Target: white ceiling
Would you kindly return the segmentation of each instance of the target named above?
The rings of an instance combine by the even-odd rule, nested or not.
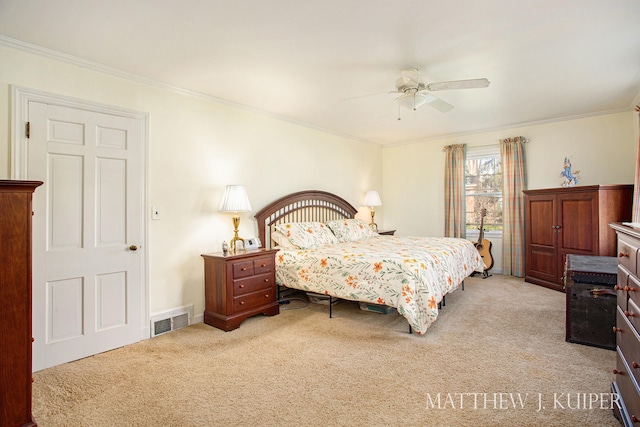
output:
[[[640,97],[640,0],[330,0],[314,1],[288,0],[0,0],[0,42],[25,42],[162,83],[251,108],[304,125],[384,145],[555,120],[631,109]],[[402,69],[418,67],[428,82],[487,77],[491,83],[488,88],[436,92],[437,96],[456,106],[452,112],[442,113],[426,105],[416,111],[402,110],[400,122],[394,94],[389,94]]]

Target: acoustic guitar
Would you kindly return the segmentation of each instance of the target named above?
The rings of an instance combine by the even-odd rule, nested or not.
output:
[[[481,256],[484,264],[483,278],[489,277],[488,271],[493,267],[494,263],[493,258],[491,254],[491,248],[492,244],[489,240],[484,238],[484,228],[483,226],[484,218],[486,215],[486,209],[481,209],[481,217],[480,230],[478,238],[478,242],[474,242],[474,244]]]

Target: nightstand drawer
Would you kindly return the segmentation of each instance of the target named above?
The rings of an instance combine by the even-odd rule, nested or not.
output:
[[[249,278],[238,280],[234,280],[234,296],[237,296],[257,291],[263,289],[273,289],[274,279],[272,273],[267,273],[269,274],[265,274],[254,276]]]
[[[241,261],[233,263],[233,278],[235,279],[252,276],[254,275],[254,263],[252,259],[247,261]]]
[[[271,302],[275,302],[275,292],[272,288],[265,290],[237,297],[234,298],[234,312],[237,313],[252,309],[253,308],[262,306]]]
[[[274,270],[274,262],[273,257],[263,257],[251,260],[234,262],[233,265],[233,278],[236,279],[247,277],[259,274],[269,273]]]
[[[271,273],[271,272],[275,271],[274,266],[274,257],[264,257],[262,258],[256,259],[253,261],[254,265],[254,271],[256,275],[261,274]]]

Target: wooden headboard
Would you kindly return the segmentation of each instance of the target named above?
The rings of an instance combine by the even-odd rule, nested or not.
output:
[[[340,197],[331,193],[315,190],[292,193],[269,204],[255,215],[258,223],[259,237],[263,243],[265,248],[272,248],[271,234],[276,224],[291,222],[304,222],[313,221],[326,222],[337,219],[352,218],[357,213],[357,209]]]

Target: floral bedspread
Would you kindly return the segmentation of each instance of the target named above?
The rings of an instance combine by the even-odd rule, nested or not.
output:
[[[413,330],[423,335],[429,326],[438,316],[438,304],[446,294],[456,289],[463,280],[474,271],[483,271],[483,265],[480,255],[471,242],[466,239],[387,236],[378,236],[357,241],[324,246],[316,249],[298,250],[280,250],[276,256],[276,282],[284,286],[346,299],[386,305],[397,308],[398,312],[407,319]]]

